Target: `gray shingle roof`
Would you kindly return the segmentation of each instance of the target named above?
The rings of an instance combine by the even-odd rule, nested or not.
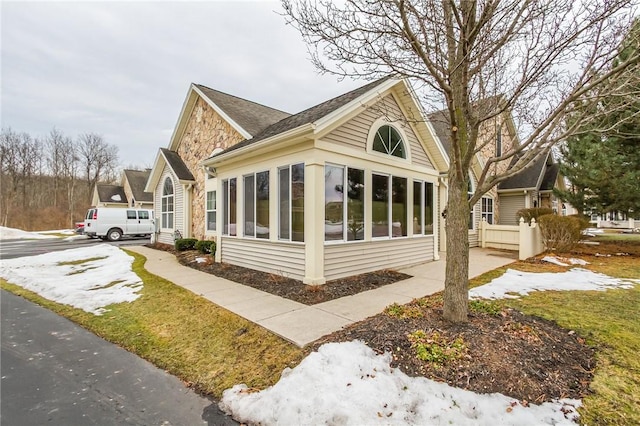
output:
[[[283,119],[278,122],[271,125],[256,135],[251,139],[244,140],[237,144],[216,155],[224,154],[249,145],[307,124],[313,123],[345,105],[391,78],[392,77],[388,76],[370,83],[354,90],[319,104],[301,112]]]
[[[101,184],[97,184],[96,187],[98,194],[98,198],[100,202],[109,203],[120,203],[128,205],[128,201],[122,186],[115,185]]]
[[[447,154],[450,156],[451,147],[450,138],[450,127],[448,115],[446,114],[445,110],[441,110],[434,113],[428,114],[428,119]]]
[[[195,181],[195,179],[191,172],[186,165],[179,155],[174,151],[164,148],[160,148],[168,164],[174,172],[179,180]]]
[[[498,190],[536,188],[540,177],[544,169],[547,159],[547,155],[540,155],[532,161],[530,166],[519,173],[498,184]],[[517,161],[519,157],[518,156],[514,156],[509,167],[513,166]]]
[[[552,164],[547,166],[543,179],[540,186],[540,191],[549,191],[553,189],[555,185],[559,172],[560,165],[556,163],[557,164]]]
[[[144,192],[145,187],[151,171],[149,170],[142,171],[136,170],[124,170],[124,173],[127,180],[131,189],[133,197],[136,201],[145,202],[153,202],[153,194],[149,192]]]
[[[215,90],[199,84],[194,84],[198,89],[220,108],[234,121],[245,130],[253,136],[254,136],[269,126],[285,118],[290,116],[290,114],[276,109]]]

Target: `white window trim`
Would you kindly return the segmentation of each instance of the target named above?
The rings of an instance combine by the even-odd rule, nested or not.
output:
[[[389,121],[384,117],[380,117],[372,124],[369,130],[367,138],[366,152],[371,155],[379,158],[385,161],[390,160],[401,163],[411,163],[411,151],[408,136],[402,127]],[[406,153],[406,158],[402,158],[373,150],[373,144],[376,134],[380,127],[385,125],[392,127],[400,134]]]
[[[265,238],[259,238],[256,236],[257,222],[257,174],[264,173],[268,173],[269,179],[271,174],[269,169],[265,169],[257,172],[245,174],[242,178],[243,188],[243,195],[242,200],[243,206],[242,210],[243,218],[242,216],[243,224],[243,233],[242,238],[253,239],[265,241],[269,241],[271,238],[271,231],[272,233],[271,225],[269,225],[269,237]],[[254,189],[253,200],[254,204],[253,208],[254,226],[254,230],[253,235],[246,235],[246,223],[245,219],[246,207],[244,204],[246,187],[245,182],[245,178],[253,175],[254,183]],[[271,197],[271,188],[269,184],[269,204]],[[291,178],[290,180],[290,192],[291,190]],[[291,198],[290,203],[291,205]]]
[[[167,175],[162,181],[161,193],[160,214],[161,212],[160,219],[161,230],[172,231],[176,228],[176,216],[175,212],[176,204],[176,186],[171,176]],[[163,200],[169,198],[169,197],[173,198],[173,209],[167,212],[163,211]],[[164,195],[164,187],[167,179],[171,181],[173,191],[171,195]],[[172,213],[172,227],[164,227],[164,220],[165,214],[169,214],[167,213]]]
[[[205,190],[205,233],[214,234],[217,232],[218,224],[218,218],[217,213],[218,209],[217,198],[217,189],[212,189],[210,190]],[[214,212],[216,219],[216,229],[212,230],[208,229],[208,213]],[[214,195],[214,199],[215,209],[211,210],[208,209],[208,194],[212,192]]]
[[[277,211],[276,211],[278,219],[276,234],[278,242],[290,243],[293,244],[304,245],[306,241],[295,241],[292,239],[293,233],[292,225],[293,211],[293,188],[292,167],[298,165],[303,165],[303,171],[306,172],[304,162],[295,162],[285,166],[277,167],[276,177],[277,187]],[[280,186],[280,170],[284,169],[289,169],[288,189],[289,197],[288,203],[289,217],[289,238],[287,239],[281,238],[280,233],[280,222],[281,218],[280,211],[281,204],[280,199],[281,195]],[[307,195],[305,187],[305,198]]]
[[[348,183],[348,173],[349,169],[358,170],[363,172],[363,179],[366,173],[365,169],[356,167],[351,167],[339,164],[327,162],[325,166],[337,167],[343,169],[343,224],[342,228],[343,236],[342,240],[323,240],[326,245],[360,243],[365,242],[365,238],[358,240],[348,240],[348,197],[347,193]],[[365,219],[367,206],[368,206],[366,194],[363,197],[363,226],[364,224],[363,233],[365,235],[366,221]],[[324,219],[326,222],[326,203],[325,206],[325,214]]]
[[[412,237],[430,237],[435,235],[435,209],[436,191],[434,182],[418,179],[413,179],[412,182],[420,183],[420,209],[421,213],[420,224],[422,229],[422,233],[416,233],[414,228]],[[432,197],[431,201],[432,209],[431,216],[433,229],[431,233],[426,233],[426,221],[425,196],[425,192],[426,184],[431,184],[433,189],[432,190]],[[415,195],[415,189],[414,191],[414,197]]]
[[[491,224],[495,224],[495,202],[494,197],[488,196],[482,196],[480,201],[481,205],[481,217],[483,220],[486,219],[486,216],[490,215],[492,219]],[[491,201],[491,212],[485,211],[484,206],[482,202],[485,198],[486,199]],[[486,223],[489,223],[488,219]]]
[[[227,200],[226,213],[226,224],[223,220],[221,224],[222,228],[220,229],[222,237],[237,238],[238,236],[238,181],[237,177],[230,177],[222,180],[222,209],[225,210],[224,202],[225,196]],[[231,185],[230,184],[231,180],[236,180],[236,226],[235,235],[231,235],[229,231],[231,227],[229,222],[230,218],[231,205],[230,194]],[[224,190],[224,183],[227,182],[227,191]],[[227,232],[225,235],[225,225],[227,225]]]
[[[388,178],[388,197],[387,202],[388,232],[387,236],[373,237],[373,202],[371,208],[371,218],[370,222],[371,230],[371,241],[390,240],[397,240],[411,238],[411,236],[408,231],[406,236],[393,237],[393,204],[391,191],[394,177],[404,179],[408,182],[411,180],[408,177],[404,176],[381,172],[374,172],[371,173],[372,180],[370,181],[373,182],[373,175],[384,176]],[[407,226],[410,220],[410,212],[408,196],[409,192],[407,187],[406,192],[406,198],[407,208],[406,216]],[[371,194],[373,194],[373,183],[372,183]]]

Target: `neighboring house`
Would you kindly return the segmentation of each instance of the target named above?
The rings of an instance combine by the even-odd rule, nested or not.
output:
[[[124,170],[122,177],[122,185],[97,184],[95,187],[92,202],[92,206],[97,207],[107,207],[124,208],[131,207],[147,209],[153,209],[153,194],[144,191],[145,186],[150,174],[150,169],[144,171],[132,170]]]
[[[516,214],[519,209],[540,207],[552,209],[556,213],[562,215],[574,214],[573,208],[555,197],[553,193],[553,188],[565,189],[565,182],[559,170],[559,164],[554,162],[553,155],[550,153],[545,155],[541,155],[534,159],[528,168],[502,182],[498,186],[498,191],[500,202],[500,213],[498,223],[505,225],[516,225],[518,220]],[[513,157],[512,164],[517,161],[517,157]]]
[[[216,260],[300,279],[307,284],[321,284],[329,280],[386,268],[394,268],[438,259],[438,236],[442,194],[441,175],[449,169],[446,154],[427,122],[409,84],[403,80],[384,78],[293,115],[195,84],[191,85],[168,149],[160,149],[146,187],[154,193],[156,217],[160,219],[159,242],[173,243],[175,236],[217,239]]]
[[[473,161],[470,171],[471,182],[468,188],[471,195],[474,191],[486,159],[499,155],[510,150],[519,144],[517,133],[511,114],[507,112],[503,112],[481,127],[479,133],[479,144],[484,145]],[[483,219],[490,223],[497,223],[499,212],[500,199],[497,190],[493,188],[483,196],[479,202],[475,204],[470,213],[468,234],[470,247],[475,247],[479,245],[478,239],[479,223]],[[428,115],[428,119],[446,153],[448,158],[451,151],[450,133],[450,126],[447,112],[442,110]],[[501,100],[500,96],[495,96],[482,101],[480,108],[495,109]],[[509,167],[509,161],[505,160],[494,165],[493,170],[495,174],[503,173]],[[445,252],[445,221],[441,221],[441,240],[440,249]],[[446,206],[446,191],[443,191],[444,197],[440,205]]]

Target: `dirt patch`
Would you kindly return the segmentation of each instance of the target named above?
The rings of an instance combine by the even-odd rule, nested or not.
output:
[[[411,376],[422,376],[457,387],[481,393],[499,392],[519,400],[538,404],[557,398],[582,398],[587,394],[594,366],[594,350],[586,345],[581,337],[548,321],[525,315],[512,309],[504,309],[495,314],[472,312],[467,324],[453,324],[443,320],[439,294],[429,298],[417,300],[404,306],[405,318],[386,313],[377,315],[323,338],[314,344],[314,349],[325,343],[360,339],[379,353],[390,352],[393,358],[392,365]],[[419,360],[416,345],[412,345],[410,336],[422,330],[429,340],[442,349],[429,352],[429,361]],[[457,350],[447,353],[447,342]]]
[[[168,244],[148,244],[148,247],[167,251],[173,253],[181,264],[220,277],[307,305],[312,305],[374,289],[412,277],[409,275],[390,270],[383,270],[331,281],[321,286],[315,286],[305,285],[300,281],[278,274],[273,274],[224,263],[215,263],[210,257],[195,250],[190,250],[179,252]],[[197,261],[198,257],[202,261]]]

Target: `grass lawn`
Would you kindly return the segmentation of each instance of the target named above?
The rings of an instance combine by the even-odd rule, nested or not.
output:
[[[554,292],[535,292],[524,298],[499,302],[527,313],[552,320],[562,327],[576,332],[597,348],[597,366],[590,388],[594,393],[583,400],[584,406],[579,410],[581,414],[580,423],[590,425],[594,424],[623,425],[640,424],[640,284],[627,290]],[[622,256],[602,257],[565,254],[592,262],[585,268],[620,278],[640,278],[640,262],[638,257]],[[534,264],[526,262],[517,262],[508,267],[531,272],[558,272],[569,269],[550,264]],[[471,286],[481,285],[501,275],[505,268],[499,268],[471,281]]]
[[[148,272],[143,267],[146,258],[135,253],[126,252],[135,257],[133,269],[144,282],[142,297],[131,303],[123,303],[110,306],[110,311],[99,317],[72,307],[52,302],[18,286],[0,280],[2,288],[24,297],[68,318],[107,340],[117,344],[175,375],[199,391],[219,398],[224,390],[238,383],[245,383],[250,387],[264,388],[275,383],[285,367],[296,365],[304,355],[301,349],[258,326],[186,290]]]

